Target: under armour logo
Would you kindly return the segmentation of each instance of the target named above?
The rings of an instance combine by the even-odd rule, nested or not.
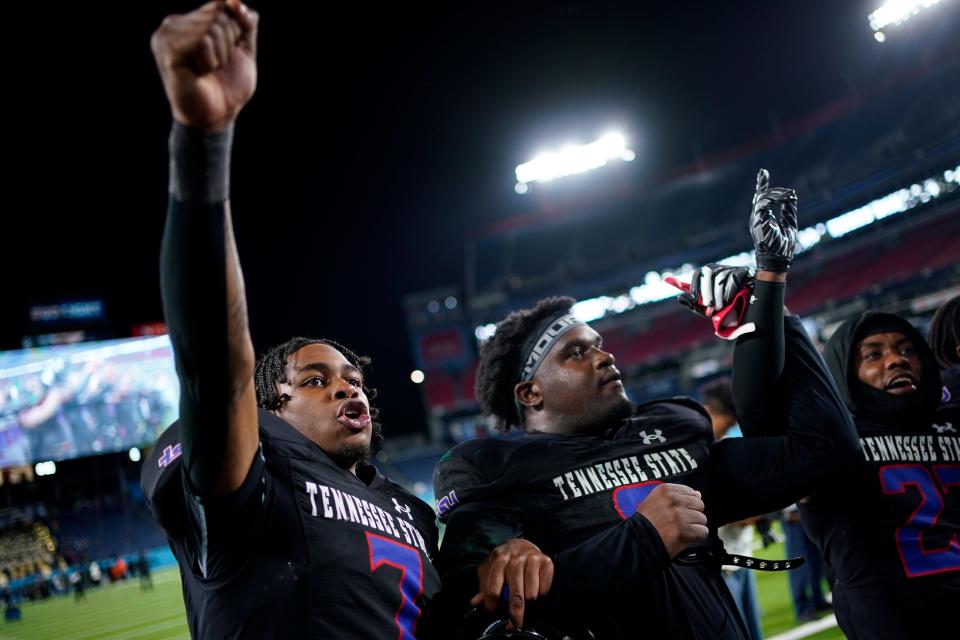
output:
[[[182,454],[182,443],[177,443],[174,445],[165,447],[158,461],[158,466],[162,468],[166,467]]]
[[[406,515],[408,519],[413,520],[411,513],[411,508],[406,505],[401,505],[395,496],[392,500],[395,505],[395,509],[398,513]]]
[[[752,567],[753,563],[753,560],[751,559],[747,559],[745,563],[747,567]]]
[[[956,430],[950,422],[948,422],[943,425],[933,424],[932,427],[935,430],[940,434],[949,433],[956,433]]]
[[[638,435],[643,439],[643,444],[663,443],[667,441],[662,435],[662,431],[658,429],[654,429],[653,434],[649,434],[645,431],[640,431]]]

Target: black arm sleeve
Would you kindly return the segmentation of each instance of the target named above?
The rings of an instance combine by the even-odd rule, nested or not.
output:
[[[752,291],[753,300],[746,311],[744,323],[754,322],[756,330],[737,339],[734,358],[733,377],[733,392],[737,418],[743,432],[747,436],[776,435],[763,432],[775,423],[781,424],[781,417],[776,400],[778,383],[784,368],[784,349],[783,314],[785,283],[761,281],[757,280]]]
[[[773,408],[767,423],[757,426],[764,433],[783,433],[787,435],[725,439],[711,444],[710,467],[710,498],[705,497],[708,518],[712,524],[719,525],[784,507],[812,493],[833,474],[858,460],[860,453],[856,431],[838,390],[823,361],[796,318],[788,317],[784,322],[785,357],[783,371],[774,391]],[[762,376],[765,372],[751,372],[751,376]]]
[[[207,184],[222,178],[222,167],[209,171],[205,167],[225,163],[229,157],[229,139],[224,141],[221,134],[210,136],[175,125],[170,138],[171,166],[171,187],[160,261],[161,285],[164,313],[175,355],[176,366],[181,385],[180,411],[183,458],[192,486],[200,495],[211,494],[218,477],[228,430],[229,377],[227,349],[226,255],[224,223],[226,212],[226,199],[209,201],[223,194],[221,189]]]

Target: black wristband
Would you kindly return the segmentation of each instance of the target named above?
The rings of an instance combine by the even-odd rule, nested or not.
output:
[[[206,133],[200,130],[186,127],[175,121],[169,137],[170,170],[169,191],[173,198],[182,202],[190,201],[208,203],[223,202],[229,198],[230,161],[233,135],[233,126],[220,133]]]
[[[766,254],[756,253],[756,261],[758,269],[778,273],[787,273],[790,269],[792,259],[784,256],[773,254]]]

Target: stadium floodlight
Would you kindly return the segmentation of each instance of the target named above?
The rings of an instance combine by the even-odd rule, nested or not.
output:
[[[35,466],[35,471],[37,476],[43,476],[52,475],[56,473],[56,465],[54,461],[47,461],[43,462],[38,462]]]
[[[141,453],[138,447],[131,447],[128,452],[129,459],[133,462],[139,462],[141,459]]]
[[[527,193],[529,182],[546,182],[562,177],[582,173],[605,166],[612,160],[620,160],[629,162],[635,159],[636,153],[627,147],[625,137],[619,133],[608,133],[592,143],[581,145],[570,145],[555,153],[544,153],[537,156],[531,161],[518,165],[515,170],[517,182],[515,189],[518,194]]]
[[[415,370],[411,372],[410,377],[411,381],[416,384],[421,384],[425,379],[425,374],[420,370]]]
[[[884,4],[870,14],[868,18],[870,26],[875,32],[874,37],[879,42],[884,42],[886,37],[883,31],[886,27],[900,25],[924,9],[939,4],[940,0],[888,0]]]

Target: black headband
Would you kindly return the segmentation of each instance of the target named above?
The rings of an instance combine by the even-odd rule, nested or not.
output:
[[[570,330],[583,323],[567,310],[561,314],[544,320],[529,335],[522,345],[521,356],[521,366],[518,377],[518,382],[524,382],[532,379],[544,358],[558,340]]]

